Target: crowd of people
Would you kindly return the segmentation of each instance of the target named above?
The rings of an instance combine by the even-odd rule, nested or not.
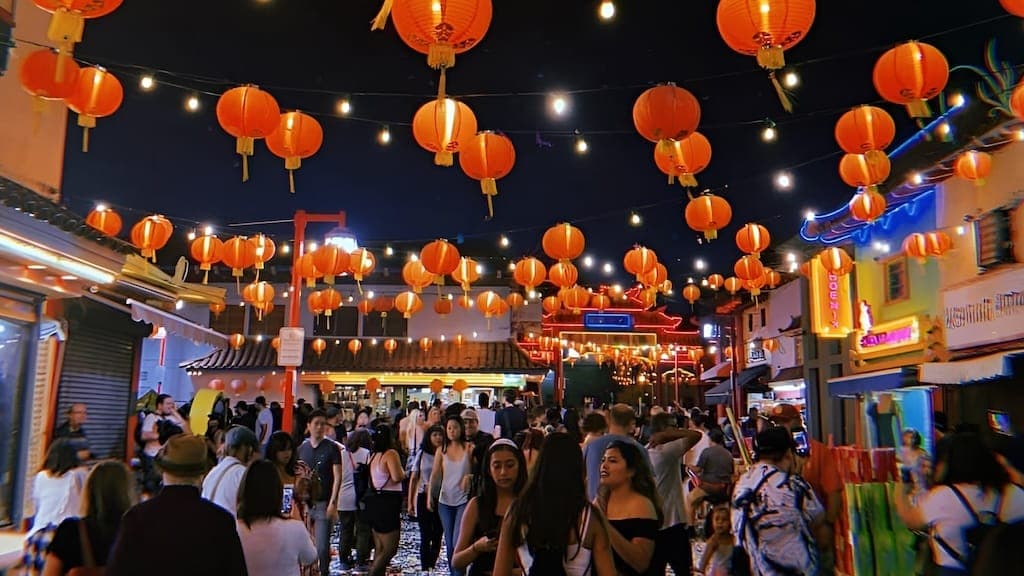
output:
[[[344,573],[388,575],[399,544],[403,512],[419,526],[419,569],[428,574],[443,561],[454,575],[664,575],[670,566],[674,574],[736,575],[833,574],[834,523],[842,486],[827,447],[813,440],[806,452],[793,439],[802,417],[795,407],[780,403],[764,416],[753,411],[735,430],[698,409],[652,407],[640,420],[632,407],[524,409],[510,390],[498,407],[483,393],[476,405],[409,402],[376,415],[368,406],[349,413],[337,405],[296,405],[296,429],[283,432],[263,398],[239,411],[225,404],[211,415],[206,436],[196,436],[170,397],[161,397],[141,425],[144,476],[140,487],[125,463],[103,460],[87,471],[80,464],[89,446],[67,434],[55,439],[34,485],[35,517],[25,545],[25,574],[84,574],[329,576],[333,554]],[[962,430],[940,439],[933,460],[920,452],[920,440],[908,432],[901,460],[907,487],[897,506],[905,524],[928,535],[935,575],[967,575],[976,560],[965,531],[979,515],[987,515],[1006,523],[1024,521],[1024,491],[1019,486],[1021,464],[1012,451],[994,452],[976,431]],[[755,448],[756,462],[742,471],[736,469],[735,451],[746,436]],[[696,539],[702,554],[692,557]]]

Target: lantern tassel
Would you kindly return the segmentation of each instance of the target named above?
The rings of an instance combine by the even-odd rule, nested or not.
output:
[[[483,178],[481,182],[482,193],[486,196],[488,208],[488,220],[492,219],[494,214],[493,209],[493,199],[497,194],[496,180],[493,178]]]
[[[361,286],[361,282],[358,278],[356,281],[358,291],[361,296],[363,294],[363,290]]]
[[[293,195],[295,192],[294,171],[289,169],[288,174],[290,191]]]
[[[438,84],[438,101],[443,102],[446,97],[446,67],[441,67]]]
[[[380,30],[384,30],[393,5],[394,0],[384,0],[381,9],[374,19],[371,22],[371,31]]]
[[[454,66],[455,62],[455,49],[451,44],[443,43],[432,43],[428,48],[428,65],[434,69],[443,68],[450,68]]]
[[[785,65],[784,49],[780,46],[769,46],[762,46],[756,54],[756,58],[759,65],[763,68],[772,71],[782,69]]]
[[[679,184],[684,187],[689,188],[697,187],[698,183],[693,173],[682,173],[678,178]]]
[[[704,233],[705,238],[710,241],[713,240],[717,239],[718,235],[717,233],[718,231],[714,229],[709,229],[711,230],[706,230]]]
[[[453,153],[449,151],[443,150],[435,153],[434,161],[435,165],[446,167],[449,167],[453,165]]]
[[[254,138],[248,137],[240,137],[236,139],[236,153],[242,156],[242,164],[243,172],[242,181],[245,182],[249,181],[248,157],[254,155]]]
[[[236,289],[238,294],[242,296],[242,291],[240,287],[240,277],[236,275]]]
[[[769,78],[778,96],[783,109],[787,112],[792,113],[793,111],[793,103],[786,91],[778,79],[774,71],[769,73]]]
[[[285,167],[289,172],[289,184],[291,193],[295,193],[295,189],[293,172],[301,167],[301,156],[287,156],[285,159]]]
[[[669,174],[668,177],[668,185],[671,185],[675,183],[675,177],[671,174]]]
[[[32,101],[32,112],[33,116],[32,121],[32,129],[33,135],[38,134],[42,116],[46,109],[46,100],[38,96],[35,96]]]
[[[931,112],[927,100],[919,99],[910,102],[906,104],[906,109],[911,118],[926,118],[931,117]]]
[[[203,279],[202,284],[206,285],[208,282],[209,269],[205,270],[204,271],[204,275]]]
[[[90,127],[87,126],[83,127],[82,153],[88,153],[89,145],[89,135]]]

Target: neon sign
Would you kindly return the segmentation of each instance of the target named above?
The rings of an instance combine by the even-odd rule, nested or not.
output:
[[[921,340],[918,317],[914,316],[874,326],[870,331],[861,331],[854,344],[855,351],[863,358],[893,355],[904,352],[913,351],[920,348]]]
[[[853,314],[851,296],[851,284],[849,275],[839,276],[826,270],[816,256],[809,261],[810,269],[810,284],[812,331],[823,338],[845,338],[853,329]]]

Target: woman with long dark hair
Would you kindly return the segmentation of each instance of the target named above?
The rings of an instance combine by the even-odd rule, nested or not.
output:
[[[35,477],[32,492],[35,509],[33,523],[26,537],[22,562],[26,575],[40,574],[45,566],[48,547],[58,526],[66,519],[78,515],[81,507],[81,499],[85,475],[80,465],[75,445],[66,439],[56,439],[49,448],[42,468]]]
[[[456,568],[467,571],[467,576],[489,576],[493,573],[496,552],[502,523],[511,504],[524,487],[528,476],[524,456],[515,443],[507,439],[498,439],[485,452],[481,469],[483,477],[479,495],[470,500],[464,513],[452,565]]]
[[[106,565],[108,555],[117,533],[122,516],[134,503],[134,479],[129,469],[122,463],[114,461],[104,461],[95,466],[87,477],[82,495],[82,518],[68,518],[60,523],[48,548],[42,576],[60,576],[77,567],[102,567]]]
[[[937,444],[934,472],[934,486],[913,505],[910,497],[915,487],[912,478],[907,478],[896,499],[896,511],[910,530],[931,530],[932,555],[940,576],[965,576],[969,574],[1007,574],[1021,568],[1011,560],[1014,547],[1002,549],[996,557],[982,558],[978,561],[990,562],[994,571],[971,570],[971,556],[966,536],[968,529],[980,524],[979,519],[998,520],[1005,523],[1021,522],[1024,518],[1024,489],[1011,483],[1006,469],[1001,466],[990,447],[975,432],[959,432],[945,437]]]
[[[239,487],[237,513],[237,528],[244,552],[248,576],[299,576],[302,567],[316,563],[318,559],[316,547],[306,528],[300,521],[288,518],[282,513],[283,503],[283,485],[276,465],[266,460],[257,460],[250,464]]]
[[[611,443],[605,451],[600,465],[600,486],[596,501],[603,512],[616,567],[620,576],[640,576],[654,573],[649,570],[654,552],[656,535],[662,524],[663,516],[654,479],[640,449],[631,443],[616,441]]]
[[[526,576],[564,573],[568,576],[614,576],[615,569],[609,546],[607,531],[600,519],[601,511],[588,502],[584,481],[585,475],[582,454],[577,443],[568,434],[555,432],[546,437],[526,486],[507,512],[501,528],[493,572],[493,576],[513,576],[518,565]]]
[[[378,424],[373,435],[373,446],[369,460],[369,487],[370,491],[365,500],[365,517],[372,531],[374,543],[374,557],[370,572],[371,576],[384,576],[391,560],[397,552],[400,536],[400,520],[403,495],[403,482],[405,475],[401,462],[397,440],[391,426],[387,424]]]
[[[450,568],[455,576],[461,576],[462,572],[453,568],[451,564],[463,514],[468,502],[472,468],[471,456],[472,448],[465,440],[465,428],[462,419],[457,415],[449,415],[445,421],[445,439],[441,449],[441,457],[435,457],[431,480],[431,485],[440,485],[440,493],[435,503],[432,491],[428,495],[428,509],[439,511],[444,531],[445,545]]]
[[[430,490],[430,481],[436,455],[444,440],[445,431],[441,426],[435,425],[427,429],[422,439],[415,459],[411,465],[411,477],[409,485],[408,509],[417,519],[420,530],[420,545],[419,549],[421,569],[425,571],[433,570],[439,555],[442,543],[443,529],[438,511],[427,509],[427,496]]]

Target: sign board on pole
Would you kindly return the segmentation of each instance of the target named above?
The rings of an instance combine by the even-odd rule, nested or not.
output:
[[[297,367],[302,365],[305,342],[305,332],[303,327],[281,327],[279,334],[279,344],[277,352],[278,360],[278,365],[284,367]]]

